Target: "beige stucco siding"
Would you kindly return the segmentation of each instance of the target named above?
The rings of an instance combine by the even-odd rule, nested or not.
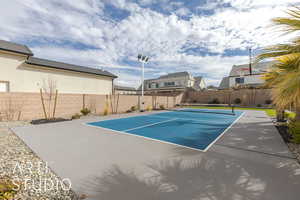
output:
[[[39,92],[39,89],[50,79],[56,82],[57,88],[60,93],[88,94],[107,94],[111,93],[112,89],[112,78],[110,77],[90,74],[70,71],[53,69],[40,66],[29,65],[24,63],[27,57],[23,56],[17,55],[0,52],[0,81],[9,81],[10,92]]]

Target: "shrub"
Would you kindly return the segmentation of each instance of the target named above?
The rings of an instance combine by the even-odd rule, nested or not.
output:
[[[291,120],[288,125],[289,131],[289,132],[292,136],[293,140],[292,138],[292,141],[298,144],[300,144],[300,121]]]
[[[240,98],[236,98],[234,101],[235,104],[241,104],[241,102],[242,102]]]
[[[87,108],[83,108],[80,112],[84,115],[88,115],[91,111]]]
[[[161,110],[165,110],[165,106],[163,105],[161,105],[159,106]]]
[[[10,200],[14,199],[15,194],[17,193],[18,185],[11,180],[9,179],[0,179],[0,199],[3,200]]]
[[[71,119],[78,119],[82,116],[78,113],[77,113],[73,115],[72,115]]]
[[[132,111],[130,109],[125,112],[127,113],[131,113]]]
[[[208,103],[211,104],[220,104],[220,100],[219,102],[218,98],[214,98],[213,100]]]
[[[105,107],[104,110],[103,115],[108,115],[108,107]]]
[[[137,110],[137,106],[132,106],[131,109],[132,113],[133,112]]]
[[[192,103],[197,103],[197,100],[193,100]]]
[[[151,106],[147,106],[146,111],[151,111],[152,109],[152,107]]]
[[[262,107],[262,105],[261,104],[257,104],[257,107]]]
[[[265,104],[268,104],[266,105],[272,104],[272,100],[268,99],[269,100],[265,100]]]

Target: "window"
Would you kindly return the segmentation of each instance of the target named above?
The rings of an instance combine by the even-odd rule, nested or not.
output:
[[[175,86],[175,82],[166,82],[165,81],[164,86]]]
[[[7,81],[0,81],[0,92],[9,92],[9,82]]]
[[[235,79],[236,84],[243,84],[244,82],[244,78],[242,77],[243,78],[240,77]]]

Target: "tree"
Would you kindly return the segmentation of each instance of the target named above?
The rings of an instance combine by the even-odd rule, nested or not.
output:
[[[56,85],[57,85],[55,80],[54,80],[49,77],[47,81],[45,80],[43,80],[43,85],[41,89],[40,88],[40,93],[42,104],[44,115],[45,119],[54,119],[55,117],[56,108],[57,102],[58,91]]]
[[[272,87],[272,96],[273,100],[277,107],[281,110],[292,104],[295,105],[296,112],[296,116],[295,120],[300,122],[300,36],[296,36],[290,43],[273,45],[265,48],[263,52],[259,55],[257,57],[256,61],[258,61],[272,58],[274,61],[270,70],[263,76],[266,81],[266,86]],[[272,20],[274,25],[282,28],[283,33],[287,34],[292,33],[299,33],[300,29],[300,8],[296,7],[293,9],[291,9],[286,13],[290,16],[282,18],[276,18]]]

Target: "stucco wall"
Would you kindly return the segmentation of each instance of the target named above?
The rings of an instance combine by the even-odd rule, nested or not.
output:
[[[20,119],[21,120],[29,120],[33,119],[44,118],[43,110],[41,100],[40,93],[17,93],[11,92],[9,93],[0,93],[0,120],[2,116],[3,121],[7,118],[7,114],[12,114],[14,120]],[[108,102],[110,107],[111,107],[109,95],[102,95],[80,94],[63,94],[59,93],[57,101],[56,117],[70,117],[76,113],[80,113],[80,110],[84,107],[88,108],[93,112],[91,113],[103,114],[105,107],[106,102]],[[182,95],[179,95],[175,97],[157,96],[158,97],[149,96],[145,96],[144,99],[145,104],[144,108],[153,107],[155,102],[156,102],[156,106],[163,105],[166,107],[172,107],[176,104],[179,104],[181,101]],[[127,111],[133,106],[138,106],[140,96],[134,95],[119,95],[118,113],[122,113]],[[48,106],[47,100],[44,105]],[[156,101],[153,99],[156,98]]]
[[[26,57],[18,55],[0,52],[0,81],[9,81],[10,92],[36,92],[47,83],[49,79],[54,81],[60,93],[75,93],[83,94],[81,93],[90,94],[107,94],[111,93],[112,89],[112,78],[104,76],[99,76],[90,74],[60,70],[24,64]]]

